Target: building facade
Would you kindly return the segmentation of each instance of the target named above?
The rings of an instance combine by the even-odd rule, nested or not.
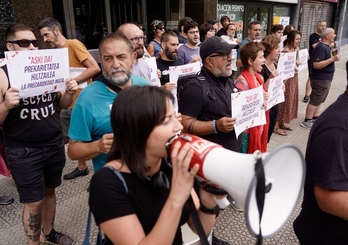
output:
[[[3,17],[0,23],[0,47],[2,47],[0,55],[3,55],[4,42],[3,38],[4,30],[9,23],[20,22],[30,25],[38,33],[37,26],[41,19],[48,16],[52,16],[60,21],[63,26],[63,33],[69,38],[76,38],[81,39],[85,34],[87,30],[99,33],[103,35],[116,30],[122,23],[135,21],[140,22],[145,26],[145,34],[149,34],[147,28],[154,19],[164,20],[167,28],[176,29],[178,20],[186,16],[193,18],[200,25],[210,19],[220,20],[221,16],[228,15],[237,27],[237,34],[240,39],[244,38],[247,32],[246,27],[248,23],[254,20],[259,20],[262,24],[262,37],[268,33],[272,24],[291,24],[303,33],[301,48],[308,47],[308,39],[310,34],[316,30],[315,25],[318,20],[325,20],[328,26],[335,28],[337,35],[337,39],[346,45],[348,38],[348,17],[346,17],[347,0],[259,0],[246,1],[234,0],[166,0],[161,1],[155,0],[33,0],[29,2],[24,0],[11,0],[7,1],[0,1],[0,13]]]

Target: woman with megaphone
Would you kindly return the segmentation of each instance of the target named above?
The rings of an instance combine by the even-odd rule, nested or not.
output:
[[[106,244],[184,244],[180,227],[187,223],[192,230],[197,233],[190,210],[190,199],[193,208],[198,214],[205,235],[209,235],[214,224],[216,215],[219,209],[214,198],[214,195],[202,189],[199,190],[199,199],[193,188],[194,180],[200,168],[198,164],[190,165],[193,153],[190,143],[175,141],[171,147],[170,155],[168,158],[167,142],[175,137],[183,128],[173,108],[173,97],[169,92],[157,87],[141,87],[133,86],[122,91],[117,97],[113,104],[111,112],[111,123],[114,135],[114,141],[108,157],[108,161],[104,167],[96,172],[91,180],[89,204],[97,224],[104,231]]]

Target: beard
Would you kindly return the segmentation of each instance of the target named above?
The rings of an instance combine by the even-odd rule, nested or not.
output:
[[[105,70],[103,68],[102,73],[103,75],[108,81],[117,86],[123,86],[128,82],[130,78],[132,73],[132,68],[128,73],[125,69],[121,67],[117,69],[115,69],[113,68],[110,72],[110,74],[107,74]],[[125,73],[121,74],[113,75],[114,72],[120,72],[120,71]]]
[[[218,77],[230,77],[232,75],[232,71],[231,69],[227,70],[222,70],[216,67],[213,67],[213,71],[214,71],[213,73]]]
[[[171,51],[167,48],[165,48],[165,53],[168,59],[172,60],[176,60],[178,57],[177,55],[179,54],[176,52],[169,52]]]

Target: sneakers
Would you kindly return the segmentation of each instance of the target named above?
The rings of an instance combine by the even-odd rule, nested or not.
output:
[[[313,125],[313,120],[309,120],[307,121],[303,121],[299,124],[303,127],[308,129],[312,129],[311,128]]]
[[[309,96],[307,95],[305,95],[303,99],[303,102],[306,103],[309,101]]]
[[[228,199],[231,204],[232,208],[237,211],[240,212],[244,211],[243,210],[234,199],[230,196],[228,196]]]
[[[0,196],[0,205],[8,205],[14,202],[14,199],[12,197],[6,196]]]
[[[74,241],[73,240],[72,238],[67,235],[58,232],[53,229],[52,229],[50,233],[47,235],[44,234],[43,230],[41,231],[40,242],[44,243],[45,244],[50,244],[67,245],[72,245]]]
[[[218,238],[213,234],[212,241],[212,245],[230,245],[230,243],[222,240]]]
[[[66,174],[63,176],[64,180],[70,180],[80,176],[85,176],[89,174],[89,172],[88,168],[87,168],[83,170],[79,170],[77,166],[73,171],[67,174]]]

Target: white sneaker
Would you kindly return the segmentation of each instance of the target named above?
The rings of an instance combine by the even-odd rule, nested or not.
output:
[[[303,121],[299,124],[303,127],[308,129],[312,129],[311,128],[313,125],[313,120],[308,120],[310,121]]]

